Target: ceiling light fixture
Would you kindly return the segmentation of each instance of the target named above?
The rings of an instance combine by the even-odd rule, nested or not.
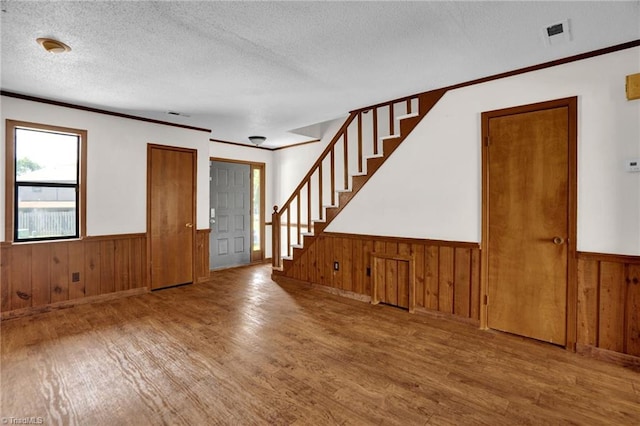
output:
[[[266,138],[267,137],[261,136],[249,136],[248,138],[251,142],[257,146],[258,146],[265,142]]]
[[[68,45],[56,40],[48,38],[39,38],[35,40],[48,52],[53,53],[62,53],[70,51],[72,49]]]

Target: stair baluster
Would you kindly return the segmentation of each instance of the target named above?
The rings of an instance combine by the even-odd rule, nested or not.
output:
[[[368,178],[379,169],[382,164],[444,94],[446,90],[438,90],[375,105],[352,112],[285,203],[279,208],[275,205],[272,217],[272,257],[274,270],[283,271],[291,261],[293,255],[297,255],[308,246],[306,240],[313,241],[362,187]],[[344,175],[342,188],[336,188],[336,178],[340,174]],[[378,114],[388,114],[388,128],[385,120],[378,120]],[[395,120],[400,120],[399,135],[395,135]],[[372,139],[372,145],[365,148],[363,139]],[[330,199],[330,206],[323,206],[324,199]],[[292,241],[291,225],[296,226]],[[342,143],[342,150],[336,148],[337,143]],[[412,113],[416,102],[418,112]],[[340,198],[336,201],[336,192],[340,192]],[[307,219],[307,225],[303,224],[303,219]],[[342,156],[341,164],[336,163]],[[378,135],[387,135],[381,139]],[[348,134],[351,129],[352,133],[350,138]],[[286,214],[286,221],[281,220]],[[299,249],[292,252],[292,247]],[[281,242],[286,239],[286,245]]]

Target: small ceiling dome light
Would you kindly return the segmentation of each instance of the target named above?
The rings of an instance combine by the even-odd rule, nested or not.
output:
[[[39,38],[35,40],[47,51],[51,53],[62,53],[70,51],[72,49],[68,45],[56,40],[48,38]]]
[[[248,138],[251,142],[257,146],[258,146],[265,142],[266,138],[267,137],[261,136],[249,136]]]

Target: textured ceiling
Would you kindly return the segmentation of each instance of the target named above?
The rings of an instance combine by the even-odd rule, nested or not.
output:
[[[247,143],[248,135],[266,135],[266,146],[280,146],[310,139],[290,131],[322,129],[322,122],[345,115],[350,110],[399,97],[602,48],[640,38],[640,2],[310,2],[76,1],[2,1],[1,25],[1,86],[3,90],[212,129],[212,138]],[[548,47],[543,34],[543,27],[568,19],[573,40]],[[53,37],[71,45],[72,51],[62,55],[47,54],[34,40],[39,37]],[[189,116],[168,116],[167,111],[176,111]]]

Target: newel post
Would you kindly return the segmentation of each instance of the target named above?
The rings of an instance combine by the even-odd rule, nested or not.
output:
[[[278,212],[278,207],[277,205],[273,207],[272,220],[272,267],[280,267],[281,263],[281,231],[280,216]]]

